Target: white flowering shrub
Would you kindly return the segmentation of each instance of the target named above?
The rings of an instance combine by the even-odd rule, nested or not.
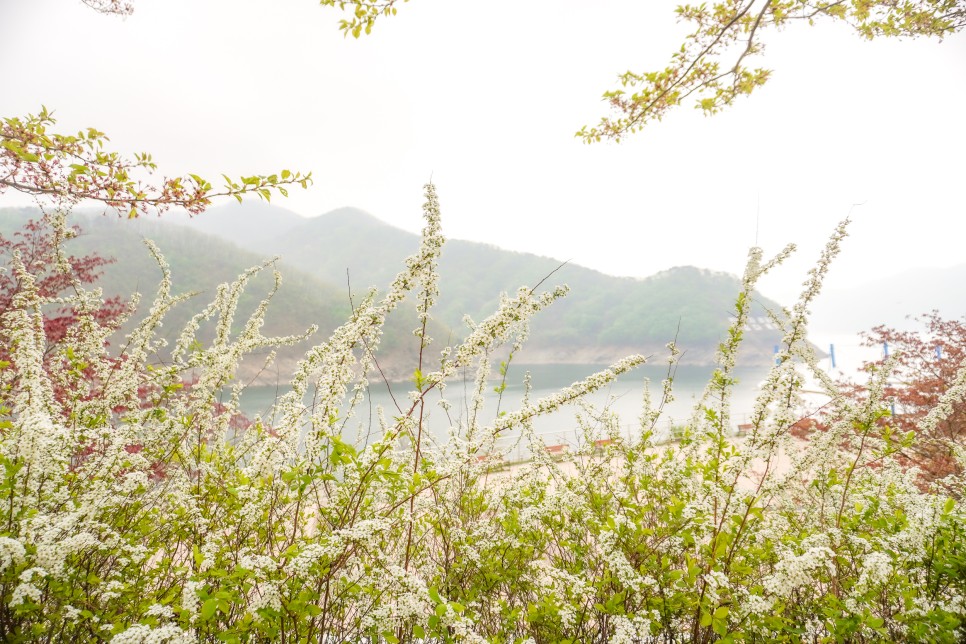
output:
[[[165,364],[152,363],[165,314],[184,299],[171,296],[171,278],[159,254],[163,279],[148,313],[113,356],[104,347],[114,328],[97,322],[101,294],[77,283],[68,303],[78,311],[77,325],[57,347],[46,346],[42,312],[53,303],[32,287],[36,277],[13,257],[21,290],[0,321],[11,357],[0,374],[0,636],[3,641],[222,642],[489,642],[960,641],[966,612],[966,517],[958,501],[962,480],[945,480],[942,491],[923,491],[893,456],[915,436],[883,432],[885,369],[874,374],[861,406],[841,395],[818,368],[805,335],[807,310],[846,230],[837,229],[795,308],[774,315],[786,333],[778,361],[761,388],[749,434],[739,441],[732,437],[729,404],[738,349],[756,280],[793,250],[765,262],[757,249],[751,253],[730,333],[721,346],[720,365],[678,443],[656,445],[652,431],[672,390],[674,344],[660,401],[646,405],[636,435],[622,436],[618,419],[608,412],[578,415],[583,447],[553,459],[532,429],[532,419],[582,398],[645,360],[635,355],[556,394],[487,419],[481,408],[492,359],[501,344],[513,351],[526,339],[529,319],[566,292],[522,289],[472,329],[463,343],[433,353],[426,329],[437,294],[436,264],[443,244],[435,189],[427,185],[423,242],[382,298],[370,292],[329,339],[309,350],[271,413],[243,428],[234,423],[243,387],[232,378],[243,355],[301,340],[260,334],[267,298],[243,325],[234,319],[240,292],[265,263],[219,289],[214,300],[187,325]],[[352,417],[377,369],[381,325],[408,297],[415,301],[420,322],[413,389],[365,440],[355,438]],[[426,426],[431,394],[445,398],[447,380],[466,369],[476,372],[477,393],[466,416],[452,416],[447,440],[433,439]],[[807,443],[792,437],[804,368],[825,386],[836,421]],[[510,468],[500,466],[501,436],[512,434],[529,444],[533,460]],[[202,346],[194,334],[206,324],[215,330],[213,342]]]

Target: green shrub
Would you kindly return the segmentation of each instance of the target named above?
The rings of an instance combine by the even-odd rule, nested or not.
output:
[[[635,435],[622,437],[612,413],[581,415],[579,449],[552,459],[532,430],[531,419],[576,401],[644,361],[636,355],[547,398],[487,416],[483,406],[493,352],[504,342],[517,348],[526,338],[529,319],[566,292],[562,287],[540,295],[523,288],[473,329],[464,343],[432,355],[426,328],[437,293],[436,263],[443,244],[435,189],[427,185],[423,242],[381,301],[370,292],[328,340],[309,350],[293,377],[293,391],[278,398],[271,414],[244,428],[235,423],[243,385],[232,378],[244,354],[297,341],[261,335],[266,299],[243,325],[233,319],[245,285],[268,265],[245,272],[184,328],[168,364],[152,364],[157,329],[182,297],[172,297],[167,269],[149,312],[114,356],[104,347],[112,329],[94,319],[101,295],[80,285],[68,301],[80,314],[65,341],[48,348],[43,327],[44,300],[32,286],[35,278],[16,257],[11,267],[24,287],[1,319],[12,358],[0,374],[0,636],[4,641],[223,642],[472,642],[956,641],[963,636],[966,516],[954,496],[917,488],[915,472],[899,467],[893,456],[914,438],[882,432],[884,370],[874,373],[863,405],[851,404],[817,368],[805,335],[806,312],[845,231],[839,227],[794,309],[775,318],[785,331],[785,343],[761,393],[743,441],[733,441],[729,405],[737,351],[756,280],[789,253],[767,262],[753,249],[736,303],[734,326],[721,346],[719,366],[678,444],[656,447],[650,437],[670,392],[670,375],[660,402],[646,408]],[[357,431],[352,418],[374,376],[382,324],[409,294],[420,320],[412,391],[371,430]],[[826,386],[837,421],[805,444],[790,436],[803,367]],[[517,434],[535,456],[532,462],[498,473],[480,456],[499,453],[496,438]],[[476,394],[465,411],[435,403],[452,375],[467,368],[476,372]],[[427,414],[449,414],[450,437],[436,441],[426,429]],[[961,369],[946,401],[966,389],[966,369]],[[199,344],[194,335],[206,326],[213,341]]]

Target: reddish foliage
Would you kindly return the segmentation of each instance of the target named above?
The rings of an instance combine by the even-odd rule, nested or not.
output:
[[[0,361],[11,362],[9,334],[3,315],[22,291],[23,285],[12,267],[13,255],[18,253],[28,272],[35,277],[37,290],[42,298],[56,298],[69,294],[76,284],[85,286],[95,284],[103,272],[103,268],[115,261],[96,254],[66,257],[71,272],[67,274],[57,268],[57,238],[45,217],[40,220],[30,220],[10,238],[0,235],[0,293]],[[44,328],[46,336],[45,365],[50,368],[67,359],[58,348],[79,321],[79,313],[70,306],[50,306],[44,313]],[[72,401],[88,400],[100,395],[100,385],[95,380],[95,370],[88,366],[79,370],[80,377],[66,385],[56,380],[54,394],[68,416]],[[129,307],[117,296],[104,301],[94,314],[96,323],[107,328],[117,328]],[[237,431],[244,431],[251,423],[247,418],[216,402],[211,411],[216,415],[232,413],[228,426]],[[138,390],[138,401],[131,406],[147,409],[155,405],[160,394],[155,387],[143,383]],[[100,445],[90,444],[78,450],[73,459],[75,468],[101,449]],[[154,479],[165,478],[164,465],[156,462],[149,465],[149,474]],[[103,359],[112,367],[119,365],[124,358],[104,355]],[[189,395],[193,382],[184,381],[177,395]],[[126,447],[127,453],[134,454],[143,451],[143,445],[135,443]],[[122,415],[129,407],[119,406],[113,411]]]
[[[28,272],[36,277],[36,286],[41,298],[56,298],[70,291],[75,282],[84,285],[94,284],[103,272],[103,267],[115,261],[95,254],[79,257],[71,255],[66,258],[70,268],[70,274],[57,270],[57,257],[55,236],[46,219],[27,221],[23,228],[10,238],[0,235],[0,265],[4,270],[0,272],[0,316],[10,308],[15,297],[21,293],[23,286],[11,265],[14,254],[18,252]],[[48,343],[46,353],[48,357],[78,320],[78,313],[70,306],[55,306],[44,312],[44,325]],[[112,297],[104,301],[94,314],[95,319],[100,325],[115,326],[129,307],[118,297]],[[0,346],[0,360],[9,359],[8,342],[3,342]],[[6,334],[0,322],[0,338],[6,339]]]
[[[925,333],[895,330],[881,325],[864,335],[864,343],[868,346],[880,346],[885,342],[895,354],[898,366],[897,374],[886,388],[885,395],[895,400],[895,416],[882,420],[902,431],[917,431],[917,425],[938,402],[949,387],[966,355],[966,320],[943,319],[936,310],[916,319],[925,326]],[[921,469],[926,480],[931,481],[955,472],[959,469],[953,454],[953,445],[962,445],[966,437],[966,403],[961,402],[953,407],[953,413],[925,436],[920,432],[911,448],[903,452],[902,457],[906,462]]]
[[[790,426],[789,431],[792,436],[801,439],[805,438],[814,431],[822,428],[820,422],[816,419],[812,417],[805,417],[798,420]]]
[[[955,403],[952,413],[932,430],[923,432],[918,425],[946,392],[966,357],[966,320],[944,319],[935,310],[916,319],[923,327],[923,331],[901,331],[881,325],[863,334],[863,345],[871,347],[887,346],[896,363],[897,370],[884,389],[884,397],[890,404],[890,412],[876,421],[883,430],[889,428],[893,434],[913,432],[915,439],[911,446],[902,449],[898,456],[900,463],[919,468],[923,485],[927,486],[961,469],[954,456],[954,446],[966,443],[966,402]],[[867,395],[866,387],[849,382],[841,382],[840,391],[857,401],[863,401]],[[823,430],[826,425],[819,421],[812,427],[802,427],[799,434],[805,435],[814,429]],[[864,364],[864,370],[883,364],[884,357],[877,362]]]

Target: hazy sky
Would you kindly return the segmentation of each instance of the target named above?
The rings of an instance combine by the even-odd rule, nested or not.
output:
[[[771,38],[764,64],[775,70],[773,79],[753,97],[710,119],[688,106],[623,144],[583,145],[572,133],[606,114],[600,95],[624,69],[651,70],[663,67],[685,33],[666,0],[488,0],[412,0],[362,40],[344,39],[337,29],[338,12],[304,0],[137,0],[135,15],[124,20],[96,14],[75,0],[0,0],[0,60],[3,64],[0,116],[22,115],[45,105],[54,110],[64,131],[95,125],[123,152],[150,151],[165,173],[266,173],[288,168],[314,172],[315,186],[278,203],[309,217],[349,204],[413,232],[420,228],[421,186],[431,175],[439,190],[446,234],[569,260],[613,274],[643,276],[683,263],[740,273],[748,245],[754,245],[759,204],[758,242],[771,252],[794,240],[803,248],[803,259],[767,285],[766,292],[780,297],[793,290],[830,231],[854,203],[852,235],[831,279],[842,286],[912,267],[963,264],[966,235],[966,33],[943,41],[860,41],[842,24],[794,27]],[[7,194],[0,204],[21,203]]]

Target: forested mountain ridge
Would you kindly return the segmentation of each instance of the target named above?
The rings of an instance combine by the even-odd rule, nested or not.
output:
[[[141,311],[147,311],[161,281],[161,270],[144,243],[147,238],[156,244],[170,267],[172,279],[172,293],[195,293],[193,297],[171,310],[159,332],[171,344],[189,319],[214,298],[218,285],[235,279],[245,270],[271,259],[273,255],[248,251],[232,243],[189,227],[172,226],[157,220],[142,219],[131,221],[110,215],[80,212],[72,214],[70,222],[81,229],[80,235],[67,243],[67,253],[78,256],[94,253],[117,260],[106,266],[97,284],[107,296],[119,295],[128,301],[134,292],[141,293]],[[291,266],[278,263],[283,282],[268,308],[262,334],[268,336],[302,335],[313,323],[320,328],[315,335],[295,346],[279,349],[277,362],[268,373],[261,370],[267,350],[244,361],[239,377],[246,379],[256,378],[262,384],[287,382],[296,363],[310,346],[326,339],[336,327],[346,321],[351,311],[347,289],[314,278]],[[383,334],[381,359],[388,370],[407,361],[419,344],[411,333],[412,325],[407,319],[397,316],[390,319]],[[232,329],[238,331],[258,304],[269,294],[275,282],[270,265],[253,279],[243,293]],[[29,218],[38,216],[34,209],[0,209],[0,233],[8,237]],[[213,328],[209,324],[199,329],[202,340],[212,338]],[[436,332],[445,335],[449,332],[436,325]],[[167,360],[167,354],[160,354],[158,360]]]
[[[686,351],[684,362],[709,364],[727,327],[741,281],[732,275],[687,266],[673,268],[645,279],[611,276],[585,267],[531,254],[504,250],[491,245],[454,239],[446,242],[440,262],[440,293],[434,315],[441,323],[460,332],[465,314],[478,321],[496,309],[501,293],[511,293],[521,286],[534,286],[549,276],[541,287],[568,284],[571,294],[537,317],[521,361],[606,363],[632,352],[663,354],[666,343],[677,337],[679,346]],[[385,288],[409,254],[418,248],[419,236],[392,226],[357,208],[340,208],[292,225],[293,219],[284,213],[278,220],[264,219],[270,207],[230,204],[209,210],[191,224],[203,222],[204,229],[264,254],[278,254],[287,263],[325,281],[360,291],[370,286]],[[766,308],[777,312],[781,306],[757,293],[753,312],[760,323],[749,329],[744,357],[749,363],[768,364],[780,334],[765,322]],[[263,230],[262,236],[252,235],[250,230]]]
[[[173,336],[198,308],[213,297],[215,286],[278,254],[284,281],[268,313],[264,333],[274,335],[295,334],[316,323],[321,328],[315,342],[327,336],[349,313],[349,290],[357,297],[370,287],[384,289],[419,242],[417,235],[392,227],[360,210],[345,207],[310,220],[267,204],[217,207],[193,219],[176,216],[130,221],[90,213],[73,214],[73,221],[83,229],[80,237],[70,242],[72,254],[96,252],[119,260],[106,268],[101,284],[108,295],[141,292],[150,299],[161,274],[141,240],[148,237],[156,242],[171,265],[176,292],[201,291],[200,296],[176,309],[164,330]],[[517,360],[523,363],[607,363],[631,353],[663,356],[668,342],[676,338],[686,364],[709,364],[725,332],[741,282],[735,276],[692,267],[676,267],[645,279],[610,276],[575,264],[461,240],[447,241],[440,262],[440,294],[434,316],[437,322],[434,334],[440,345],[465,334],[464,314],[478,321],[496,309],[501,294],[543,282],[541,289],[567,283],[571,293],[534,319],[529,342]],[[411,330],[417,324],[411,303],[391,319],[384,340],[382,364],[392,378],[408,377],[406,358],[413,350]],[[743,358],[747,364],[767,364],[780,335],[765,323],[766,309],[779,310],[779,305],[757,294],[753,310],[758,322],[748,330]],[[271,288],[271,271],[264,271],[247,290],[241,312],[250,312]],[[28,209],[0,209],[0,232],[7,234],[33,213]],[[295,350],[281,351],[277,377],[284,379],[308,343]]]

